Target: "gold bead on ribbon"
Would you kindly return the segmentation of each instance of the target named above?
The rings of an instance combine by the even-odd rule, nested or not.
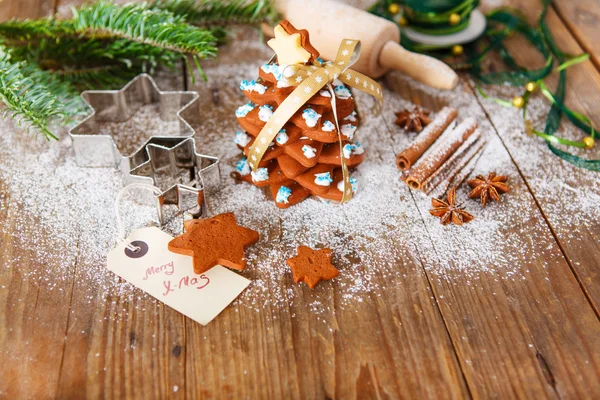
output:
[[[582,139],[586,149],[591,149],[594,147],[595,143],[594,138],[590,137],[592,136],[588,136]]]
[[[512,103],[515,108],[523,108],[525,104],[525,101],[523,97],[519,96],[518,96],[514,98],[513,97]]]
[[[525,86],[526,91],[531,93],[538,89],[536,88],[538,87],[536,83],[534,82],[528,82]]]
[[[400,6],[396,3],[391,3],[388,8],[388,12],[394,15],[399,13],[400,9]]]
[[[464,49],[462,45],[457,45],[459,44],[452,46],[452,53],[454,56],[458,56],[463,54],[464,53]]]
[[[449,17],[449,24],[452,25],[456,25],[460,23],[461,21],[461,16],[457,13],[452,13]]]

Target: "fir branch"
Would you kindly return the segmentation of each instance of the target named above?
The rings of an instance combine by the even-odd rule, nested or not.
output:
[[[0,23],[0,100],[7,106],[1,114],[14,116],[20,126],[23,121],[38,129],[48,138],[55,138],[49,127],[55,121],[68,123],[71,117],[87,111],[79,95],[79,89],[116,87],[140,72],[152,72],[158,65],[172,67],[181,56],[188,66],[191,60],[203,75],[199,60],[216,56],[216,46],[225,35],[224,23],[255,23],[266,20],[273,12],[268,0],[155,0],[151,5],[145,3],[118,5],[101,0],[73,10],[73,18],[65,20],[50,18],[20,21],[13,20]],[[208,26],[200,28],[191,24]]]
[[[213,0],[155,0],[153,7],[167,10],[178,16],[185,18],[186,22],[198,25],[219,24],[255,24],[276,19],[276,13],[271,5],[271,1],[267,0],[231,0],[227,1]]]
[[[190,54],[196,57],[203,58],[213,57],[217,54],[216,40],[210,31],[186,24],[181,16],[176,16],[169,11],[156,8],[150,8],[147,3],[133,4],[128,4],[121,6],[102,1],[73,10],[73,22],[76,32],[80,33],[93,38],[102,38],[109,37],[126,39],[136,42],[158,47],[167,50],[184,54]]]
[[[23,121],[28,123],[27,130],[34,126],[45,135],[48,139],[57,137],[50,131],[49,124],[55,121],[63,120],[67,117],[65,113],[60,99],[56,92],[58,89],[62,94],[67,90],[64,86],[57,89],[52,78],[49,86],[39,79],[50,78],[44,71],[37,70],[32,66],[22,62],[12,62],[9,53],[4,49],[0,49],[0,98],[7,108],[2,111],[2,116],[10,116],[16,120],[18,126],[22,125]]]
[[[0,23],[0,34],[4,43],[8,40],[27,42],[32,40],[36,40],[42,37],[46,38],[50,38],[58,40],[63,37],[76,35],[73,24],[70,20],[58,20],[54,18],[46,18],[48,19],[28,20],[20,21],[14,19]]]
[[[43,69],[56,73],[73,83],[80,89],[111,87],[124,83],[131,78],[141,72],[153,73],[155,68],[160,65],[173,68],[180,57],[178,53],[166,51],[160,48],[123,39],[111,40],[102,40],[79,38],[67,38],[60,40],[53,40],[41,39],[36,42],[32,41],[24,45],[12,47],[11,54],[15,60],[23,60],[40,65]]]

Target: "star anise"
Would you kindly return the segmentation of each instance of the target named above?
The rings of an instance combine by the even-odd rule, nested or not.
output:
[[[409,130],[419,132],[423,129],[423,127],[429,124],[432,120],[427,116],[431,113],[422,109],[415,107],[412,111],[406,110],[401,111],[395,113],[397,117],[395,124],[396,124],[402,127],[406,130]]]
[[[468,198],[479,198],[482,206],[485,206],[490,198],[496,201],[500,201],[500,194],[506,193],[510,191],[510,187],[505,183],[508,178],[502,175],[498,175],[494,172],[489,174],[487,179],[481,175],[475,176],[477,177],[466,182],[473,188]]]
[[[463,208],[456,204],[456,187],[454,187],[448,191],[447,201],[443,201],[443,200],[432,198],[432,203],[433,209],[429,210],[430,214],[440,218],[441,225],[446,225],[452,223],[456,225],[462,225],[473,220],[474,216],[467,212]]]

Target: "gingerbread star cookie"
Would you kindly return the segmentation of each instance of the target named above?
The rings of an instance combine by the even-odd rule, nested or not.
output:
[[[244,254],[245,249],[258,241],[260,235],[256,231],[237,225],[234,213],[224,213],[208,219],[190,220],[184,223],[185,232],[169,242],[168,249],[175,253],[193,256],[194,273],[199,274],[204,273],[215,265],[219,265],[238,270],[244,270],[246,265]]]
[[[287,264],[292,269],[294,282],[304,282],[312,289],[322,280],[329,280],[335,278],[339,272],[331,263],[332,251],[326,248],[318,250],[314,250],[306,246],[300,246],[298,249],[298,255],[287,260]]]
[[[303,64],[313,60],[320,55],[310,43],[307,30],[297,30],[289,21],[285,20],[274,28],[275,38],[268,41],[267,43],[277,54],[278,63],[286,65]]]

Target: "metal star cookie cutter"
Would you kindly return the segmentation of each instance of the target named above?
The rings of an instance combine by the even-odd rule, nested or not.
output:
[[[124,122],[128,120],[145,105],[157,104],[159,108],[159,118],[164,121],[179,120],[179,133],[175,136],[190,137],[195,134],[192,124],[199,124],[200,120],[199,103],[199,93],[191,91],[161,91],[156,84],[152,77],[147,74],[140,74],[119,90],[92,90],[84,91],[81,96],[91,110],[91,114],[68,131],[72,139],[77,165],[87,167],[118,167],[125,176],[137,165],[133,156],[146,146],[146,143],[131,155],[122,155],[119,150],[112,135],[100,134],[99,129],[103,123],[117,122]],[[149,134],[148,137],[171,137],[168,135],[159,135]]]
[[[220,176],[218,165],[219,158],[198,154],[195,149],[195,142],[191,137],[196,133],[192,127],[200,124],[199,93],[191,91],[161,91],[151,76],[141,73],[119,90],[92,90],[83,92],[82,97],[91,109],[91,114],[68,131],[72,141],[77,164],[86,167],[117,167],[125,178],[127,184],[136,183],[145,183],[157,186],[161,192],[157,197],[157,210],[161,225],[165,222],[164,205],[174,204],[182,211],[187,211],[195,217],[207,216],[207,205],[205,199],[206,187],[218,187]],[[121,154],[112,135],[99,134],[102,123],[123,122],[131,119],[144,105],[157,104],[159,109],[158,116],[163,121],[179,120],[179,131],[177,136],[169,135],[148,135],[148,139],[136,150],[127,156]]]
[[[160,223],[164,225],[164,217],[163,206],[169,204],[176,205],[180,211],[186,211],[194,217],[206,217],[208,213],[205,195],[205,183],[203,175],[218,168],[218,158],[206,156],[197,153],[195,149],[195,142],[193,138],[170,137],[164,138],[155,137],[150,139],[142,149],[132,155],[138,165],[129,173],[129,181],[134,182],[151,184],[157,187],[161,193],[157,195],[157,209]]]

